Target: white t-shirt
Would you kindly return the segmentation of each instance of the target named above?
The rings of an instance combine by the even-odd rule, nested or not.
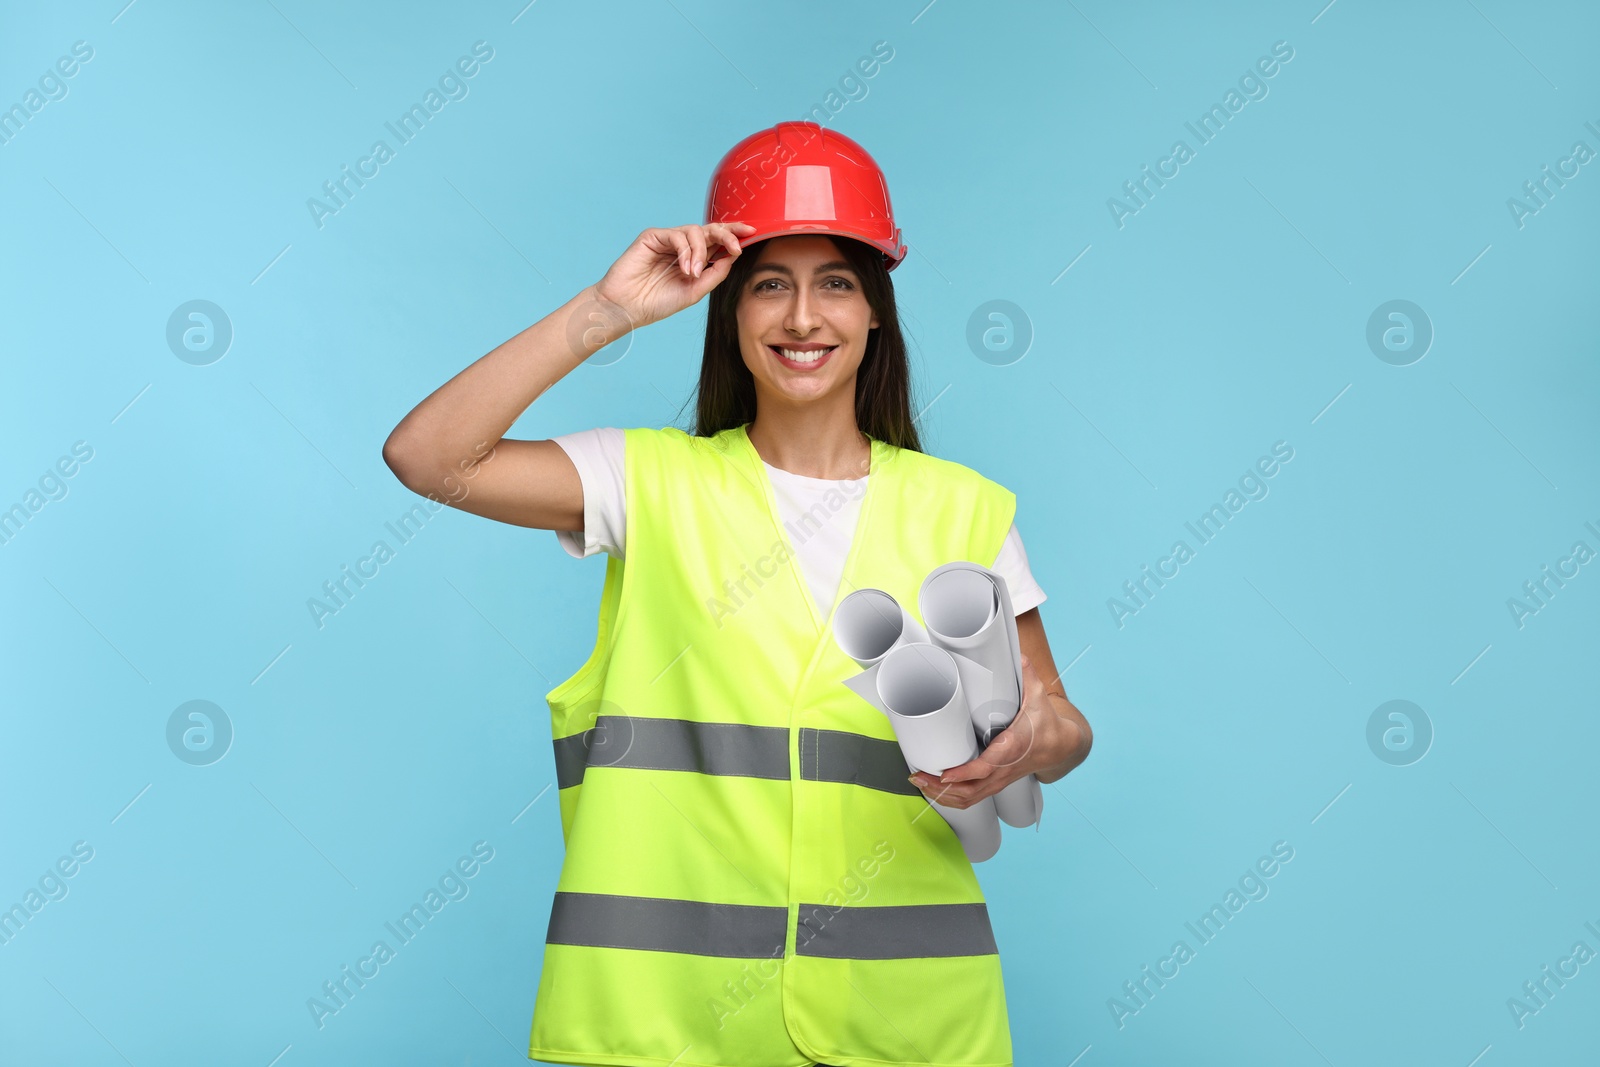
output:
[[[831,480],[801,476],[764,463],[777,499],[779,511],[799,566],[823,617],[831,612],[853,537],[868,478]],[[624,430],[607,427],[551,437],[569,456],[580,474],[584,498],[584,531],[556,531],[559,542],[569,555],[581,559],[600,551],[623,558],[625,533]],[[1005,577],[1015,613],[1019,615],[1045,601],[1046,595],[1033,579],[1018,530],[1013,523],[991,569]]]

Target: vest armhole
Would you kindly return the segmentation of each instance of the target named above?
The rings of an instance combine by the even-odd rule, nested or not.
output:
[[[983,561],[983,566],[990,569],[1003,548],[1011,528],[1015,521],[1016,509],[1016,498],[1015,493],[1003,486],[999,486],[1000,492],[1004,494],[1001,498],[1004,502],[1002,508],[1003,520],[997,524],[999,531],[998,539],[994,543],[987,560]]]
[[[603,679],[608,664],[623,581],[625,561],[609,555],[601,597],[596,639],[588,659],[569,677],[547,693],[546,698],[552,714],[553,736],[563,736],[567,731],[562,728],[563,717]]]
[[[1004,546],[1011,527],[1015,521],[1017,502],[1016,494],[1006,486],[966,467],[975,479],[975,515],[982,516],[973,526],[972,560],[987,568],[991,568]]]
[[[573,708],[584,702],[603,683],[609,663],[617,620],[626,582],[626,559],[609,556],[600,602],[596,641],[589,657],[576,672],[545,695],[552,714],[552,728],[556,737],[570,733],[566,721]],[[660,443],[670,431],[632,427],[624,429],[624,540],[626,557],[637,557],[636,525],[638,521],[640,469],[654,466]]]

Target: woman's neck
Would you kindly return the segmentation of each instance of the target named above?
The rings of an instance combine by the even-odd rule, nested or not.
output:
[[[871,444],[866,435],[858,429],[853,410],[841,409],[833,413],[800,409],[792,411],[762,410],[747,428],[747,434],[764,462],[781,470],[807,477],[836,480],[865,478],[870,472]]]

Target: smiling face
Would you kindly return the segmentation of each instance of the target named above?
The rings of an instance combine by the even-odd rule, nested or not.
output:
[[[820,235],[789,235],[762,241],[758,258],[738,297],[737,316],[741,356],[754,377],[757,394],[799,402],[813,401],[847,386],[853,399],[855,375],[865,355],[869,331],[880,324],[865,296],[859,278],[831,237]]]

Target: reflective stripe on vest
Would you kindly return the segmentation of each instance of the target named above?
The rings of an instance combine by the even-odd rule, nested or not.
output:
[[[781,954],[787,936],[787,908],[711,903],[674,899],[557,891],[547,934],[547,943],[685,953],[736,958],[771,958]],[[896,959],[980,955],[998,952],[984,903],[833,907],[818,903],[801,903],[796,954],[843,959]]]
[[[890,959],[986,955],[998,952],[984,903],[835,907],[819,904],[800,904],[801,930],[797,930],[796,953],[842,959]],[[814,935],[801,941],[802,933]]]
[[[590,730],[554,739],[555,763],[559,789],[581,784],[587,767],[595,766],[696,772],[706,774],[789,780],[788,728],[618,715],[599,715]],[[896,742],[844,731],[803,727],[800,731],[801,779],[851,784],[911,796],[923,795],[908,779],[909,770]]]
[[[781,951],[785,943],[787,908],[779,907],[715,904],[684,900],[573,892],[556,892],[547,933],[547,943],[660,951],[743,958],[769,957]]]

